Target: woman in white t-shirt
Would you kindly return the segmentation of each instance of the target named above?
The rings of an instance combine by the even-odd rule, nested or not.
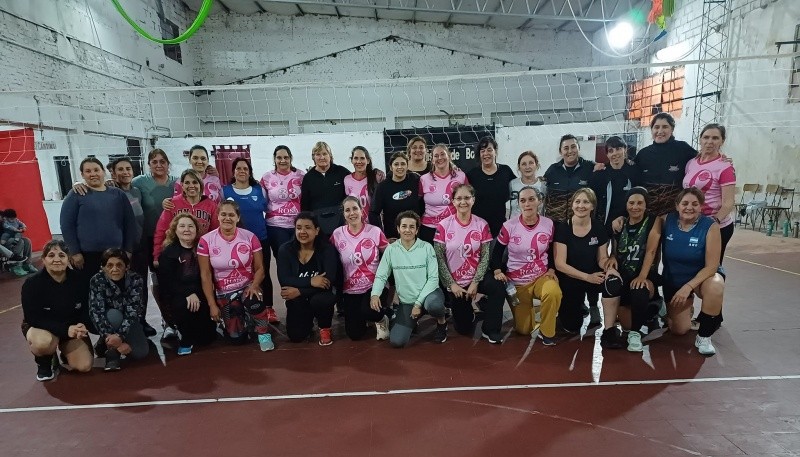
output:
[[[510,214],[509,219],[519,215],[521,211],[518,201],[519,192],[525,187],[531,187],[537,191],[539,195],[539,199],[542,200],[546,193],[546,184],[537,177],[537,173],[540,168],[540,163],[537,155],[532,150],[528,150],[521,153],[518,158],[518,170],[521,176],[511,181],[510,185]],[[542,205],[540,205],[539,212],[543,211]]]

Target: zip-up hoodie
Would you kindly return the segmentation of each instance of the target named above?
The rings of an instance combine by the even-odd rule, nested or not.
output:
[[[375,296],[380,296],[382,292],[390,274],[394,275],[398,295],[400,303],[420,306],[427,295],[433,292],[438,286],[439,281],[438,270],[438,265],[435,252],[431,244],[419,239],[408,250],[402,245],[402,241],[398,239],[387,247],[382,257],[377,270],[371,294]]]
[[[203,195],[198,203],[194,205],[187,201],[182,194],[171,199],[175,207],[171,210],[164,210],[159,218],[154,235],[153,259],[158,259],[162,250],[166,232],[171,222],[176,215],[180,213],[189,213],[198,220],[200,227],[198,227],[199,237],[211,230],[217,229],[219,225],[216,214],[218,204],[204,195]]]

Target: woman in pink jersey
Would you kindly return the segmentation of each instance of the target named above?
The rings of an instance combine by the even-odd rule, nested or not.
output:
[[[362,218],[365,225],[368,221],[370,204],[378,182],[376,171],[373,167],[371,158],[368,151],[362,146],[357,146],[352,150],[350,160],[354,168],[354,172],[344,178],[344,182],[346,195],[358,198],[362,209]]]
[[[174,206],[170,209],[164,209],[158,221],[154,235],[153,259],[158,259],[162,250],[166,232],[175,216],[181,213],[189,213],[197,219],[199,224],[198,231],[202,235],[218,227],[218,222],[216,217],[217,203],[201,193],[202,179],[194,169],[187,169],[182,173],[179,181],[183,190],[182,194],[172,199]],[[153,263],[158,267],[158,260]]]
[[[551,346],[555,344],[556,317],[560,308],[562,293],[554,268],[554,257],[552,251],[554,236],[554,224],[552,220],[539,214],[541,196],[537,190],[530,186],[525,186],[518,193],[518,204],[521,214],[505,222],[502,227],[492,254],[492,265],[495,279],[515,285],[519,304],[512,308],[515,331],[523,335],[538,336],[546,346]],[[534,298],[541,301],[539,323],[533,305]],[[502,260],[507,250],[508,256],[507,263]]]
[[[197,248],[198,261],[200,268],[203,292],[208,303],[211,318],[216,321],[222,319],[228,338],[235,344],[245,344],[248,340],[245,315],[249,315],[253,322],[261,351],[271,351],[275,347],[269,332],[268,311],[260,285],[266,273],[264,267],[262,246],[256,235],[249,231],[236,227],[240,220],[240,207],[233,201],[225,200],[220,204],[218,212],[219,228],[202,236]]]
[[[343,201],[342,206],[346,225],[336,229],[329,240],[338,251],[344,271],[342,303],[344,309],[346,333],[351,340],[360,340],[365,334],[367,321],[376,323],[376,340],[386,340],[389,336],[389,316],[391,310],[383,309],[376,311],[370,307],[370,293],[373,285],[381,254],[388,244],[388,240],[379,228],[363,222],[364,210],[358,197],[348,196]]]
[[[686,166],[686,172],[683,182],[684,188],[696,187],[703,193],[705,200],[703,207],[703,214],[712,218],[719,224],[722,243],[720,262],[722,264],[726,247],[734,232],[734,221],[731,212],[735,203],[735,186],[736,180],[734,167],[720,152],[726,138],[726,128],[719,124],[713,123],[705,126],[702,130],[700,136],[700,152],[698,156],[688,162]]]
[[[305,172],[296,168],[292,164],[292,154],[288,146],[280,145],[274,149],[273,155],[275,168],[263,175],[260,182],[267,195],[268,203],[268,209],[266,215],[267,237],[273,256],[277,259],[279,247],[294,238],[294,219],[300,211],[301,186]]]
[[[432,170],[420,177],[419,188],[419,193],[424,203],[424,212],[421,220],[423,225],[420,229],[419,238],[432,244],[438,222],[455,213],[450,199],[454,188],[459,184],[468,184],[467,176],[452,163],[448,146],[440,143],[433,147],[433,159]]]
[[[277,271],[281,289],[281,297],[286,300],[287,315],[286,320],[287,335],[292,342],[302,342],[309,339],[316,319],[319,330],[319,345],[326,346],[333,344],[331,330],[336,294],[335,285],[341,281],[338,277],[340,268],[339,258],[336,251],[321,234],[320,224],[315,214],[309,211],[302,211],[295,218],[295,238],[281,246],[277,260]]]
[[[455,187],[451,196],[456,212],[439,222],[434,239],[434,249],[437,254],[439,278],[450,296],[450,302],[453,314],[454,327],[459,334],[472,337],[475,327],[475,315],[472,305],[472,301],[478,293],[484,294],[486,298],[482,311],[486,314],[482,325],[482,337],[494,344],[502,344],[502,310],[504,299],[503,285],[490,274],[486,274],[490,263],[490,244],[493,239],[487,221],[471,213],[475,200],[475,190],[470,184],[460,184]]]
[[[203,185],[203,194],[213,201],[218,204],[221,200],[222,196],[222,184],[218,176],[209,174],[208,171],[216,172],[214,168],[209,166],[209,155],[207,149],[201,145],[195,145],[190,149],[189,162],[190,166],[194,170],[201,176]],[[180,196],[183,190],[179,182],[176,182],[174,188],[174,196]],[[167,204],[165,203],[164,208],[169,209]]]

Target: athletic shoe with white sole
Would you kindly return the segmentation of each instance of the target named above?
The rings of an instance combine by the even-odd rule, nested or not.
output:
[[[376,340],[380,341],[389,339],[390,334],[389,325],[389,318],[385,315],[380,321],[376,322]]]
[[[627,350],[630,352],[643,352],[643,347],[641,335],[638,331],[629,331],[627,338]]]
[[[275,346],[272,340],[271,334],[267,333],[263,334],[258,334],[258,340],[261,352],[271,351],[275,349]]]
[[[695,345],[699,353],[706,356],[710,356],[714,355],[716,351],[710,337],[700,337],[699,334],[696,338]]]

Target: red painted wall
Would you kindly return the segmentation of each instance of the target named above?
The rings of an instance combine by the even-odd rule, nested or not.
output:
[[[28,226],[25,236],[31,239],[34,251],[39,251],[47,241],[52,238],[43,205],[43,195],[40,172],[34,149],[34,134],[32,129],[19,129],[21,130],[0,131],[0,209],[14,208],[20,220]]]

